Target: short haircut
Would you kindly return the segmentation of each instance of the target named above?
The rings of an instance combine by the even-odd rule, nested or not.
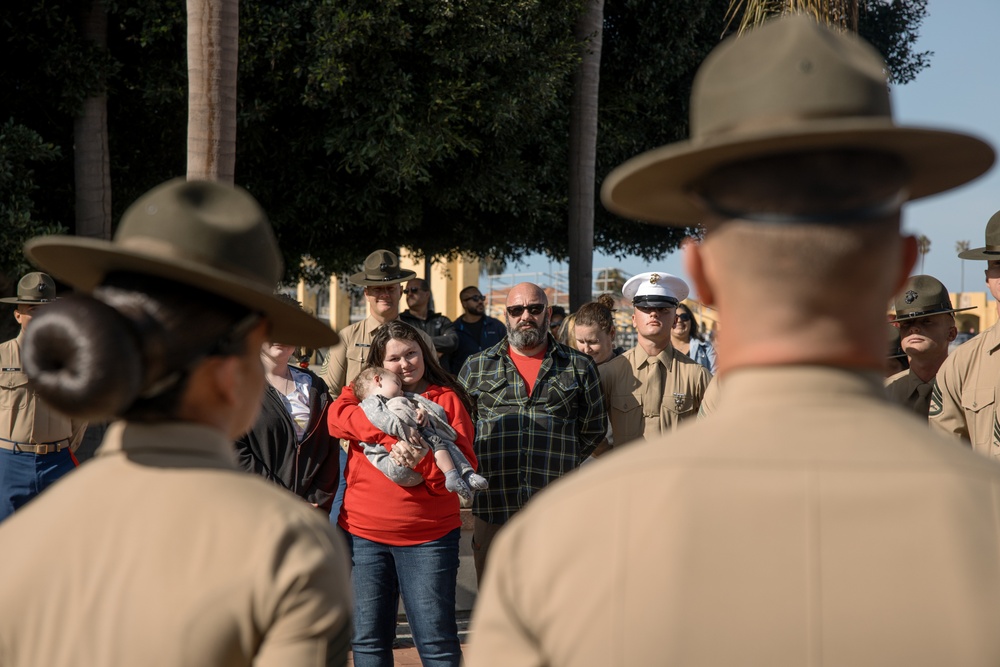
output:
[[[359,401],[363,400],[370,395],[374,384],[374,378],[378,376],[390,376],[397,377],[396,374],[380,366],[369,366],[360,372],[351,383],[352,389],[355,395]]]

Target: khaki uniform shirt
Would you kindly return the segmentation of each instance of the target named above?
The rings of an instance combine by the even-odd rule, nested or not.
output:
[[[991,457],[1000,457],[1000,427],[997,420],[997,400],[1000,393],[1000,324],[997,324],[956,348],[943,363],[935,379],[935,387],[932,393],[929,414],[929,424],[937,431],[959,437],[969,443],[976,452]]]
[[[666,370],[662,400],[659,406],[644,406],[644,389],[650,369],[649,356],[638,346],[599,366],[601,385],[610,420],[615,447],[640,438],[652,439],[675,428],[685,419],[697,416],[702,396],[711,378],[711,374],[705,368],[682,353],[671,348],[662,351],[658,357]]]
[[[136,666],[177,667],[345,665],[351,629],[351,595],[346,547],[326,515],[282,489],[237,468],[233,444],[217,431],[190,423],[143,425],[119,422],[111,426],[97,455],[0,525],[0,549],[6,565],[0,573],[0,664],[5,667]]]
[[[530,503],[495,539],[476,607],[465,657],[467,667],[539,665],[566,667],[658,665],[721,665],[1000,666],[1000,557],[1000,467],[931,432],[923,422],[886,401],[880,376],[824,367],[798,367],[737,370],[726,375],[725,398],[711,418],[696,421],[650,445],[636,444],[566,478]]]
[[[892,402],[908,408],[916,414],[923,418],[927,417],[929,408],[933,381],[924,383],[910,368],[885,379],[885,386],[886,392]]]
[[[340,342],[330,349],[320,375],[326,382],[333,398],[337,397],[343,387],[354,379],[363,368],[369,352],[373,333],[381,324],[376,318],[370,316],[365,319],[346,327],[339,332]],[[433,340],[423,330],[417,329],[425,341],[429,350],[435,351]]]
[[[45,444],[69,442],[71,450],[75,451],[84,437],[87,422],[71,419],[47,405],[28,385],[28,379],[22,369],[20,350],[24,335],[22,330],[18,337],[0,344],[0,439],[23,444]]]

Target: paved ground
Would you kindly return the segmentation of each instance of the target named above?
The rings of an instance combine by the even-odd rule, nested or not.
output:
[[[396,646],[393,652],[396,667],[418,667],[422,664],[413,642],[409,627],[405,621],[405,617],[401,617],[397,632]],[[469,614],[459,612],[458,620],[459,638],[463,645],[468,641]],[[349,660],[349,665],[353,667],[353,660]]]

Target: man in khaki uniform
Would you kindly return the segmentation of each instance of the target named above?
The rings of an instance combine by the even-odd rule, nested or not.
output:
[[[885,305],[903,284],[917,256],[915,238],[900,236],[900,207],[906,200],[944,191],[980,175],[993,164],[993,149],[977,139],[956,133],[900,127],[892,122],[883,62],[875,50],[851,34],[834,32],[802,14],[778,19],[718,46],[699,69],[692,92],[692,139],[644,153],[616,169],[604,179],[602,201],[614,212],[654,223],[706,227],[704,242],[685,246],[685,267],[700,296],[727,324],[717,343],[725,395],[713,416],[693,422],[649,446],[638,443],[574,474],[541,495],[499,534],[474,613],[466,665],[581,667],[619,665],[1000,665],[1000,563],[995,548],[1000,540],[1000,466],[950,444],[916,419],[904,419],[884,396]]]
[[[620,446],[640,438],[650,440],[675,429],[683,420],[697,416],[702,397],[712,375],[701,365],[672,347],[670,334],[676,315],[677,304],[687,298],[690,290],[684,281],[665,272],[649,272],[632,276],[623,287],[623,295],[634,307],[632,321],[637,333],[637,346],[599,367],[602,389],[609,415],[614,446]]]
[[[909,278],[903,289],[894,299],[894,316],[892,320],[899,327],[901,348],[909,358],[909,368],[888,378],[885,383],[887,393],[892,401],[907,407],[922,418],[927,418],[934,377],[948,356],[949,344],[957,335],[954,314],[971,308],[953,309],[947,289],[941,282],[931,276],[919,275]]]
[[[159,186],[140,198],[124,214],[113,241],[61,236],[33,238],[26,247],[30,260],[89,297],[65,298],[40,310],[27,334],[26,368],[41,394],[67,411],[114,419],[97,456],[0,525],[0,550],[6,562],[0,576],[0,665],[7,667],[136,667],[292,667],[346,665],[351,629],[351,596],[346,546],[324,515],[306,502],[239,468],[232,441],[253,424],[265,382],[259,356],[263,340],[317,347],[336,343],[336,334],[324,324],[274,296],[273,289],[283,274],[281,255],[265,214],[247,192],[217,183],[178,180]],[[76,368],[80,396],[57,381],[64,368]],[[114,361],[129,369],[135,384],[103,371]],[[77,345],[62,351],[58,342],[66,335],[75,335]]]
[[[977,452],[992,458],[1000,457],[1000,424],[997,413],[997,406],[1000,399],[1000,321],[977,336],[957,347],[942,365],[935,379],[929,410],[929,424],[937,431],[961,438]],[[996,212],[988,222],[985,234],[985,246],[961,252],[958,257],[965,260],[987,260],[985,275],[987,288],[1000,307],[1000,212]]]
[[[362,271],[350,276],[350,283],[364,287],[364,294],[369,306],[369,314],[365,319],[345,327],[339,332],[340,342],[330,350],[320,375],[326,381],[332,396],[336,398],[344,386],[353,380],[362,369],[367,356],[374,331],[383,324],[399,318],[399,304],[402,293],[401,284],[416,277],[415,271],[401,269],[397,255],[387,250],[376,250],[366,258]],[[430,349],[434,349],[434,342],[427,334],[420,331]]]
[[[50,407],[29,388],[28,379],[22,368],[21,353],[25,333],[35,309],[56,300],[55,282],[45,273],[33,272],[22,277],[18,284],[16,297],[2,298],[0,302],[16,304],[14,316],[21,328],[18,337],[0,344],[0,521],[5,519],[60,478],[75,468],[77,464],[72,453],[79,445],[85,433],[86,422],[69,418]]]

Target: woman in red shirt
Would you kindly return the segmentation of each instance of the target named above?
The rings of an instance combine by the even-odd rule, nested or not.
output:
[[[355,630],[352,649],[355,667],[373,667],[393,664],[392,650],[398,597],[400,593],[423,665],[459,666],[461,655],[455,615],[455,595],[459,559],[460,509],[458,496],[445,488],[445,477],[426,448],[419,449],[385,434],[370,424],[351,387],[347,386],[330,409],[330,433],[350,441],[345,477],[347,488],[337,524],[346,532],[352,555],[352,581],[355,597]],[[478,465],[472,448],[474,428],[469,415],[470,401],[461,386],[443,370],[415,328],[395,319],[381,326],[374,333],[365,367],[382,366],[400,377],[405,391],[418,393],[443,407],[457,435],[455,442],[474,467]],[[406,488],[391,481],[366,458],[359,442],[383,444],[397,463],[410,467],[424,477],[424,483]]]

